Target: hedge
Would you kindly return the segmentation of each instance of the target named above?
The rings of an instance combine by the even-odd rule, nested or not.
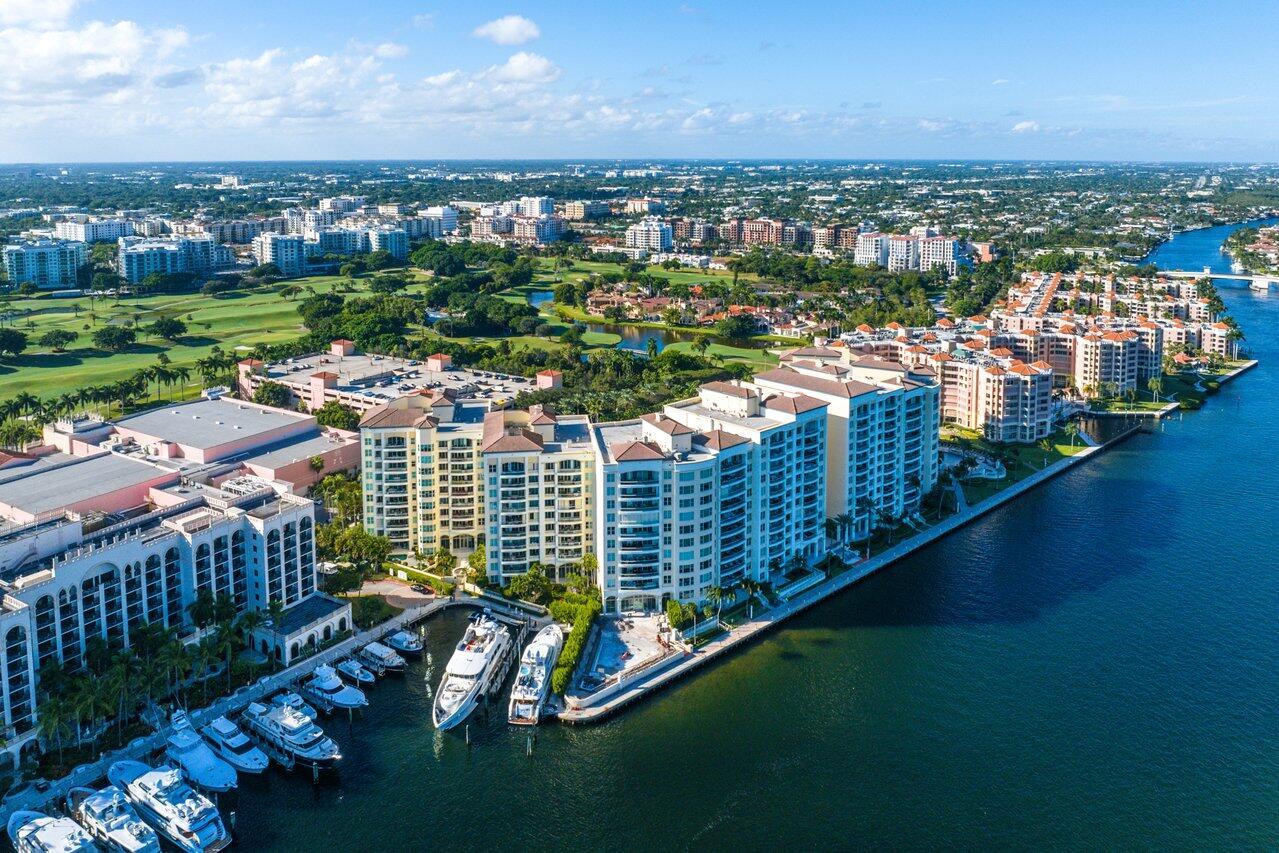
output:
[[[575,605],[566,599],[552,602],[551,612],[556,621],[571,622],[572,627],[565,641],[557,663],[552,675],[552,688],[555,693],[562,694],[567,689],[585,646],[595,617],[603,610],[599,600],[593,597],[579,596],[586,599],[585,604]],[[568,615],[568,608],[573,608],[572,619],[561,619],[559,614]]]

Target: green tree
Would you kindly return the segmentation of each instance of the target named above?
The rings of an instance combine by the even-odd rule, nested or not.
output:
[[[287,387],[279,383],[267,381],[260,384],[253,393],[253,402],[264,405],[280,408],[287,407],[291,393]]]
[[[336,400],[331,400],[326,402],[318,409],[314,413],[320,425],[344,430],[353,431],[359,429],[360,415],[355,409]]]
[[[65,350],[66,346],[73,342],[78,338],[78,334],[72,331],[59,329],[54,329],[44,333],[37,341],[42,346],[47,347],[56,352],[61,352]]]
[[[176,340],[187,333],[187,327],[185,323],[177,318],[161,317],[146,327],[146,332],[151,335],[171,342]]]
[[[20,331],[0,327],[0,355],[18,356],[25,350],[28,344],[28,339],[26,334]]]
[[[105,326],[94,331],[91,337],[93,342],[98,348],[116,352],[122,351],[134,345],[137,335],[134,329],[122,326]]]
[[[512,579],[504,591],[507,596],[542,605],[550,604],[553,594],[552,583],[540,567],[534,566],[523,574]]]

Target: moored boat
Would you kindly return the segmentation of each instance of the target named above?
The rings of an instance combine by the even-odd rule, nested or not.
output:
[[[6,829],[15,850],[19,853],[89,853],[99,850],[86,830],[69,817],[53,817],[37,811],[23,810],[12,814],[7,823]]]
[[[269,767],[269,758],[232,722],[226,716],[219,716],[201,729],[201,734],[212,750],[221,758],[240,772],[252,774],[261,774]]]
[[[270,754],[290,768],[298,764],[319,769],[334,768],[341,757],[337,744],[311,719],[289,706],[268,706],[255,702],[247,707],[241,717],[247,731],[264,745]]]
[[[172,716],[173,733],[166,740],[165,756],[178,766],[192,783],[206,791],[223,792],[236,787],[237,775],[235,768],[217,755],[201,737],[185,712],[178,709]]]
[[[437,692],[433,708],[433,722],[437,729],[447,730],[461,723],[475,708],[481,696],[491,689],[511,644],[509,631],[487,611],[473,617],[449,661]]]
[[[366,706],[368,702],[366,696],[359,688],[345,683],[332,666],[322,665],[316,668],[311,676],[300,688],[313,703],[327,711],[338,709],[349,710]]]
[[[408,631],[400,629],[384,637],[383,643],[402,655],[415,658],[421,657],[423,652],[423,642],[421,637]]]
[[[508,722],[520,725],[536,725],[539,721],[541,711],[550,690],[551,674],[563,645],[564,637],[562,629],[557,625],[551,624],[541,630],[523,651],[518,671],[512,689],[508,712]]]
[[[181,770],[167,766],[154,768],[137,761],[124,760],[112,764],[107,773],[110,783],[121,789],[140,815],[162,836],[187,853],[213,853],[228,846],[232,839],[223,822],[217,808],[209,799],[192,788],[182,777]]]
[[[316,709],[305,701],[295,692],[287,691],[271,697],[270,703],[277,707],[290,707],[312,720],[318,719],[318,713]]]
[[[357,686],[362,687],[374,684],[376,679],[373,673],[353,658],[345,658],[335,663],[334,668],[340,676],[349,682]]]
[[[404,658],[398,653],[389,647],[378,642],[372,642],[360,649],[357,654],[360,660],[379,673],[389,672],[399,674],[405,671],[407,664]]]
[[[86,829],[96,842],[108,850],[118,853],[158,853],[161,849],[157,834],[138,814],[130,803],[122,790],[113,785],[100,790],[80,787],[71,789],[67,796],[66,805],[71,816]]]

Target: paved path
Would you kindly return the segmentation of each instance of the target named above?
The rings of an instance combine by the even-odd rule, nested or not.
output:
[[[1105,445],[1087,448],[1040,471],[973,505],[965,503],[959,512],[929,529],[853,566],[753,619],[732,629],[727,636],[717,639],[640,679],[602,702],[564,711],[559,714],[559,720],[572,724],[586,724],[600,721],[646,695],[667,686],[688,673],[729,652],[807,608],[845,589],[876,571],[932,543],[1046,481],[1083,462],[1136,431],[1135,427]]]
[[[220,715],[237,713],[249,704],[293,684],[322,663],[330,663],[349,654],[355,649],[405,625],[415,623],[451,606],[491,606],[486,602],[465,594],[456,599],[421,596],[404,586],[403,591],[409,596],[417,596],[403,612],[382,623],[345,640],[279,672],[267,675],[206,707],[189,712],[197,728]],[[114,762],[125,759],[144,760],[163,748],[172,727],[166,727],[152,734],[136,739],[122,748],[103,755],[98,761],[78,767],[65,777],[54,782],[47,792],[26,791],[0,803],[0,825],[4,824],[13,811],[25,809],[43,810],[46,804],[61,803],[72,787],[90,785],[104,778],[108,767]]]

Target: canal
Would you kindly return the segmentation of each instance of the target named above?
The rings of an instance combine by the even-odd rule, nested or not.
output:
[[[356,723],[328,721],[346,756],[338,782],[314,788],[306,778],[274,774],[238,798],[241,850],[630,850],[868,848],[1273,848],[1279,836],[1279,585],[1272,531],[1279,476],[1279,298],[1222,288],[1262,366],[1229,384],[1202,409],[1129,441],[806,613],[741,653],[598,728],[542,727],[529,757],[525,732],[508,729],[499,712],[472,720],[469,747],[461,730],[439,735],[429,723],[430,693],[465,617],[452,611],[428,623],[432,664],[419,664],[401,681],[380,682]],[[1190,231],[1158,249],[1154,260],[1190,270],[1217,263],[1219,236]]]

